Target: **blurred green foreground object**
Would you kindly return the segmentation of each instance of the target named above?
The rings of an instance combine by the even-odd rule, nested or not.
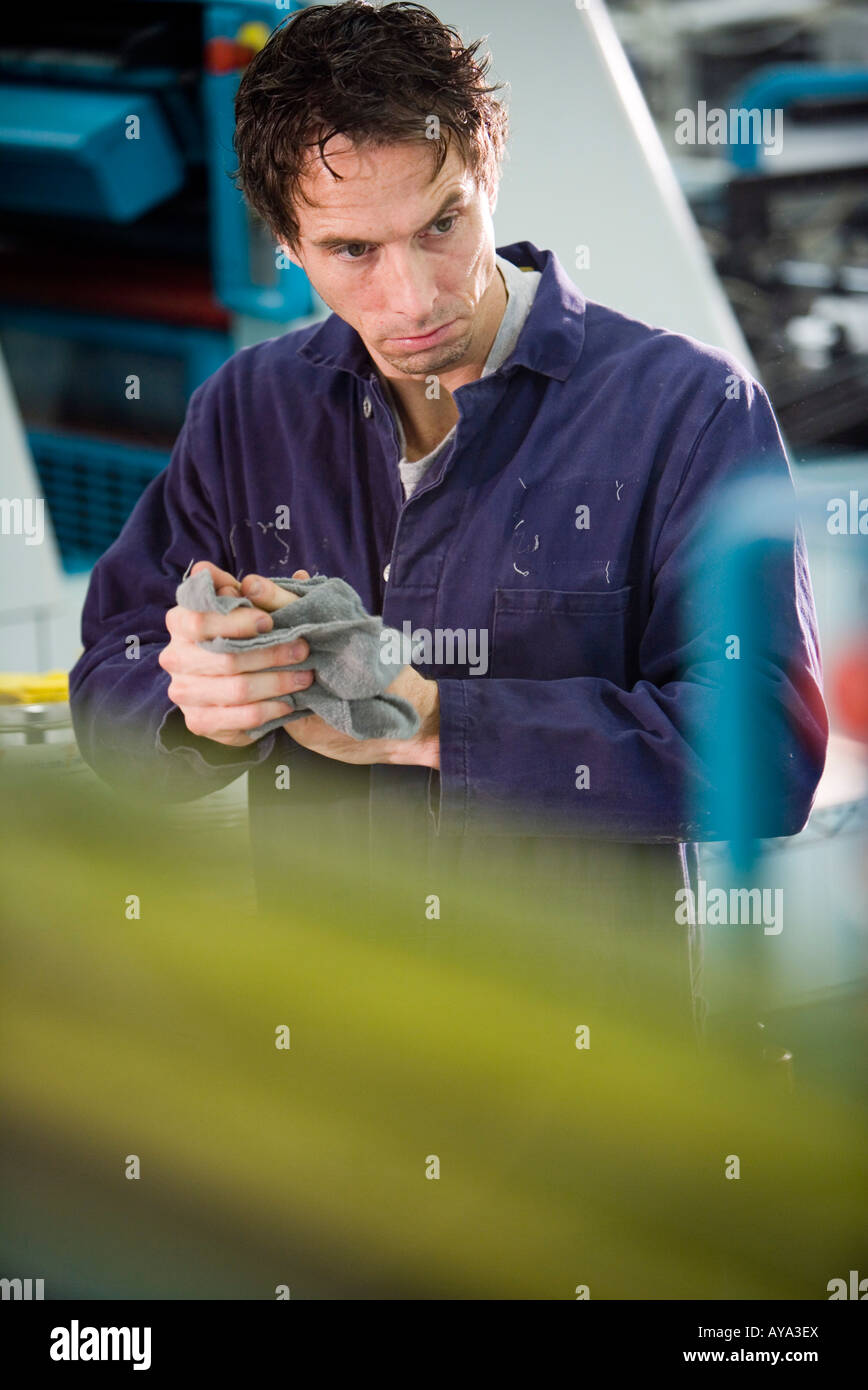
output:
[[[490,856],[460,882],[406,881],[400,863],[370,891],[364,858],[338,860],[300,824],[280,866],[284,906],[259,911],[227,889],[228,841],[185,841],[158,811],[139,812],[78,787],[3,778],[0,818],[3,982],[3,1275],[44,1278],[46,1298],[274,1299],[282,1286],[295,1298],[601,1299],[826,1299],[828,1280],[868,1266],[858,1228],[864,1163],[864,1117],[847,1094],[787,1088],[740,1053],[696,1047],[671,1006],[659,933],[641,930],[598,897],[568,892],[570,841],[554,849],[547,892]],[[636,882],[631,901],[640,902],[655,886]]]

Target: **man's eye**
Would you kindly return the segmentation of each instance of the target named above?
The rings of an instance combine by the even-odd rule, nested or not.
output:
[[[451,223],[447,228],[438,234],[445,235],[452,230],[458,218],[458,213],[445,215],[432,225],[434,228],[438,228],[444,222]]]
[[[343,246],[339,247],[333,249],[332,254],[336,256],[340,257],[344,251],[350,251],[355,248],[360,248],[363,252],[367,247],[362,243],[350,243]],[[358,260],[364,258],[360,256],[350,256],[349,260]]]
[[[364,258],[367,248],[365,243],[348,243],[342,246],[334,248],[330,253],[335,257],[352,261],[359,261]],[[445,215],[432,224],[432,229],[441,229],[435,232],[435,236],[444,236],[449,234],[453,229],[458,219],[459,213],[453,213]],[[355,249],[360,250],[363,254],[344,257],[344,252],[350,252]],[[450,224],[443,229],[443,223]]]

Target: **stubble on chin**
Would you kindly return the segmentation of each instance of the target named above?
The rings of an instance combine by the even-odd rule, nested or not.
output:
[[[425,376],[438,374],[464,360],[472,340],[472,332],[468,332],[458,340],[445,346],[403,355],[399,357],[383,355],[393,368],[407,376]]]

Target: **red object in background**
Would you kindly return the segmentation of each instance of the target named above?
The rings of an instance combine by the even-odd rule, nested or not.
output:
[[[837,663],[831,684],[835,710],[843,732],[848,736],[868,743],[868,638],[864,638],[855,644],[847,654]]]
[[[164,262],[140,262],[132,267],[129,259],[119,256],[114,258],[77,256],[65,263],[62,275],[47,276],[44,257],[13,254],[0,257],[0,302],[7,304],[25,304],[96,315],[101,314],[199,327],[224,332],[230,328],[230,315],[215,298],[210,275],[204,267]]]
[[[250,46],[225,37],[213,37],[206,42],[204,54],[204,70],[214,75],[226,74],[244,68],[255,55],[255,50]]]

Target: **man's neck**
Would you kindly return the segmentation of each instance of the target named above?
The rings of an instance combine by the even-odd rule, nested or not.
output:
[[[480,377],[503,318],[508,296],[501,269],[496,265],[495,287],[498,292],[489,325],[474,354],[476,361],[445,372],[440,378],[440,395],[429,400],[427,377],[420,378],[387,376],[377,367],[380,377],[389,387],[403,426],[406,443],[406,458],[411,461],[423,458],[437,446],[460,418],[451,392],[461,386]]]

